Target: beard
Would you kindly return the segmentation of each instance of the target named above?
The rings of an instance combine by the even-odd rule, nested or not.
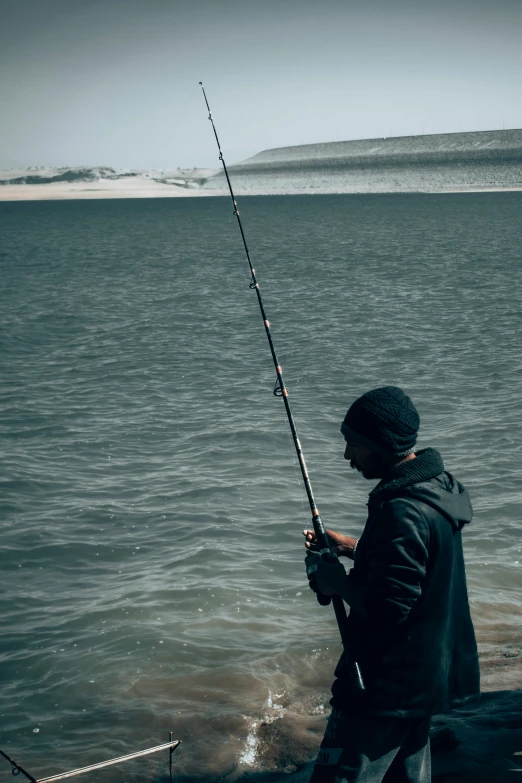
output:
[[[364,467],[359,464],[356,460],[352,459],[350,461],[350,468],[357,470],[366,480],[381,479],[390,469],[390,465],[378,455],[373,455],[371,459],[366,461]]]

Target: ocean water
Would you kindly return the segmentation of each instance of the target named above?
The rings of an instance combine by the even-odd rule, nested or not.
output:
[[[301,530],[311,522],[282,403],[271,394],[276,376],[229,199],[177,199],[1,203],[0,265],[1,594],[0,747],[36,776],[48,775],[168,741],[169,731],[184,742],[173,757],[175,773],[208,781],[272,767],[294,769],[316,746],[328,707],[328,691],[340,647],[333,612],[318,605],[305,580]],[[412,396],[421,416],[419,447],[436,446],[450,469],[470,490],[476,516],[464,535],[468,580],[486,690],[519,686],[522,658],[521,631],[522,493],[521,194],[479,194],[252,197],[240,201],[241,214],[316,497],[325,525],[357,536],[364,524],[367,493],[373,487],[345,463],[339,424],[353,398],[376,385],[398,384]],[[167,753],[89,776],[98,781],[166,781]],[[294,717],[295,736],[266,734],[282,715]]]

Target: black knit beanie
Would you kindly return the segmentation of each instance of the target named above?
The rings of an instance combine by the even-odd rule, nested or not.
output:
[[[417,411],[410,398],[399,387],[389,386],[375,389],[366,393],[360,397],[351,405],[341,426],[341,431],[346,439],[361,437],[365,441],[397,456],[406,456],[413,452],[420,421]]]

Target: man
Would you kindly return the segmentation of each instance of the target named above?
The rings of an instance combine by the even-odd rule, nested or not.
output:
[[[343,653],[336,670],[331,699],[332,711],[310,783],[333,783],[343,779],[353,783],[429,783],[431,776],[429,733],[431,716],[467,702],[480,695],[478,655],[468,601],[461,536],[462,527],[473,518],[467,490],[445,470],[441,455],[432,447],[414,452],[420,417],[409,397],[398,387],[383,387],[368,392],[351,404],[341,427],[346,443],[344,458],[367,479],[381,479],[369,496],[367,521],[360,540],[327,530],[336,554],[354,559],[354,566],[347,575],[340,562],[328,563],[318,559],[313,531],[305,530],[308,572],[312,588],[327,596],[338,594],[351,607],[347,622],[352,649]],[[346,655],[358,662],[366,690],[356,689]]]

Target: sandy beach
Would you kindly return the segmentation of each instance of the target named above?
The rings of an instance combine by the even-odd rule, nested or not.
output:
[[[203,190],[197,187],[187,187],[179,185],[163,183],[139,177],[128,177],[115,180],[101,179],[95,181],[61,182],[41,184],[11,184],[0,187],[0,201],[21,201],[83,199],[157,198],[223,195],[224,191],[220,189]]]

